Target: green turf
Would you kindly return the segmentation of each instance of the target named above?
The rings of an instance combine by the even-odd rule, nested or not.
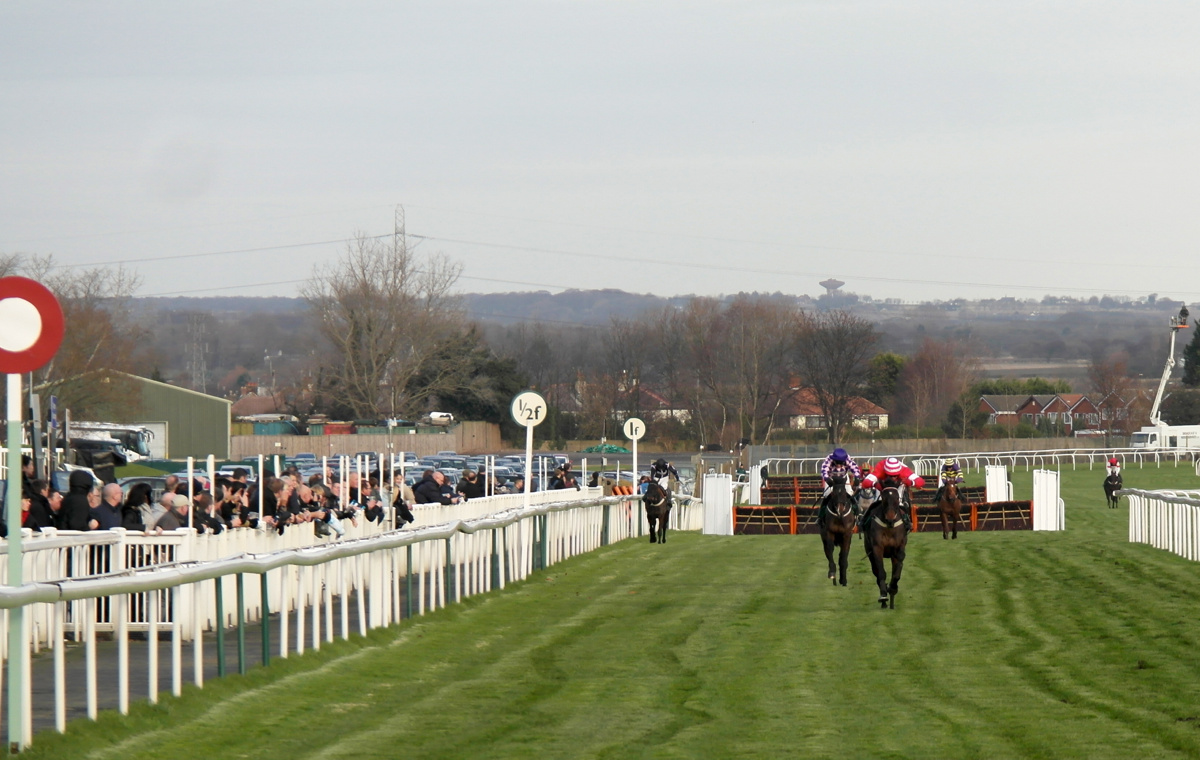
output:
[[[631,758],[926,758],[1192,758],[1200,756],[1200,599],[1197,564],[1127,540],[1127,508],[1104,508],[1101,470],[1065,472],[1066,533],[967,533],[954,542],[931,533],[913,535],[896,611],[881,611],[857,541],[849,588],[830,587],[817,537],[672,535],[667,547],[632,540],[571,560],[497,594],[477,598],[405,625],[207,686],[156,706],[136,705],[131,715],[71,724],[67,734],[40,733],[27,757],[81,758]],[[1129,487],[1200,487],[1190,467],[1124,471]],[[1017,498],[1029,496],[1029,473],[1013,473]]]

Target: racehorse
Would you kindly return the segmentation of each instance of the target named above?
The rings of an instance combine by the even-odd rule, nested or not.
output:
[[[847,586],[848,557],[852,543],[855,519],[852,507],[852,497],[847,491],[847,480],[845,474],[833,474],[830,480],[832,491],[827,505],[822,506],[819,522],[821,539],[828,562],[828,577],[834,585]],[[835,569],[833,554],[835,546],[840,547],[838,564]]]
[[[669,516],[673,504],[670,493],[657,481],[652,480],[648,483],[646,492],[642,498],[649,526],[650,543],[665,543]]]
[[[1103,484],[1106,498],[1106,502],[1109,508],[1117,508],[1119,499],[1116,492],[1122,488],[1122,476],[1118,473],[1112,473],[1107,476]]]
[[[881,489],[880,502],[874,507],[872,517],[864,524],[864,539],[873,572],[878,583],[880,608],[894,608],[894,601],[903,567],[909,530],[902,518],[903,507],[898,488],[893,485],[886,485]],[[884,560],[892,559],[892,576],[889,585]]]
[[[961,522],[960,515],[964,502],[960,494],[959,487],[956,483],[947,481],[944,486],[938,502],[943,529],[943,538],[957,538],[957,528]]]

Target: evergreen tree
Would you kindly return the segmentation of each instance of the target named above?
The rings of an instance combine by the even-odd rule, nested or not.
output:
[[[1192,327],[1193,337],[1181,353],[1184,366],[1182,382],[1185,387],[1195,387],[1200,386],[1200,328]]]

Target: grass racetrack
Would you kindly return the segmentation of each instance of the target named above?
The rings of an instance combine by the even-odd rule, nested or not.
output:
[[[410,622],[196,689],[154,707],[138,702],[126,718],[106,712],[97,723],[72,722],[66,735],[40,732],[26,756],[74,758],[616,758],[649,757],[708,758],[1200,758],[1200,565],[1127,540],[1127,508],[1104,508],[1101,469],[1063,472],[1067,532],[963,532],[957,541],[943,541],[940,532],[913,534],[895,611],[881,611],[860,541],[855,541],[848,588],[830,586],[818,537],[670,535],[667,547],[633,539],[552,567],[527,581]],[[1190,466],[1124,470],[1126,487],[1199,487]],[[1030,474],[1013,473],[1017,498],[1028,498]]]

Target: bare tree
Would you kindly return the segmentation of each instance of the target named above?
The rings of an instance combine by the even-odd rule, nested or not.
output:
[[[1095,395],[1100,414],[1101,429],[1105,432],[1106,444],[1110,442],[1111,437],[1114,433],[1127,434],[1133,424],[1128,413],[1134,382],[1128,371],[1128,355],[1123,352],[1116,352],[1107,356],[1095,355],[1088,366],[1088,377],[1090,388]]]
[[[825,419],[829,442],[838,443],[846,426],[852,423],[851,400],[860,393],[868,374],[869,363],[879,336],[870,323],[846,311],[831,311],[809,315],[798,346],[798,356],[804,384],[812,390]]]
[[[429,368],[429,359],[436,355],[440,341],[462,330],[463,318],[460,307],[450,292],[462,268],[440,255],[418,257],[401,232],[385,240],[360,235],[349,244],[336,270],[317,272],[300,290],[316,319],[317,326],[333,351],[324,373],[325,392],[348,407],[359,418],[375,418],[381,415],[414,414],[423,411],[422,404],[437,393],[440,376],[428,378],[430,384],[417,389],[411,381]]]
[[[900,396],[907,406],[908,417],[919,430],[931,421],[944,418],[952,405],[960,399],[976,377],[977,361],[966,345],[954,340],[935,341],[927,337],[918,351],[906,364],[900,378]]]
[[[60,348],[48,364],[34,373],[34,384],[41,387],[41,393],[57,395],[60,408],[69,409],[74,418],[125,421],[137,412],[140,402],[131,381],[121,373],[145,375],[145,331],[136,324],[130,309],[130,299],[140,285],[140,278],[122,267],[77,269],[56,266],[52,256],[19,256],[8,264],[13,271],[43,283],[55,294],[62,308],[66,328]]]

